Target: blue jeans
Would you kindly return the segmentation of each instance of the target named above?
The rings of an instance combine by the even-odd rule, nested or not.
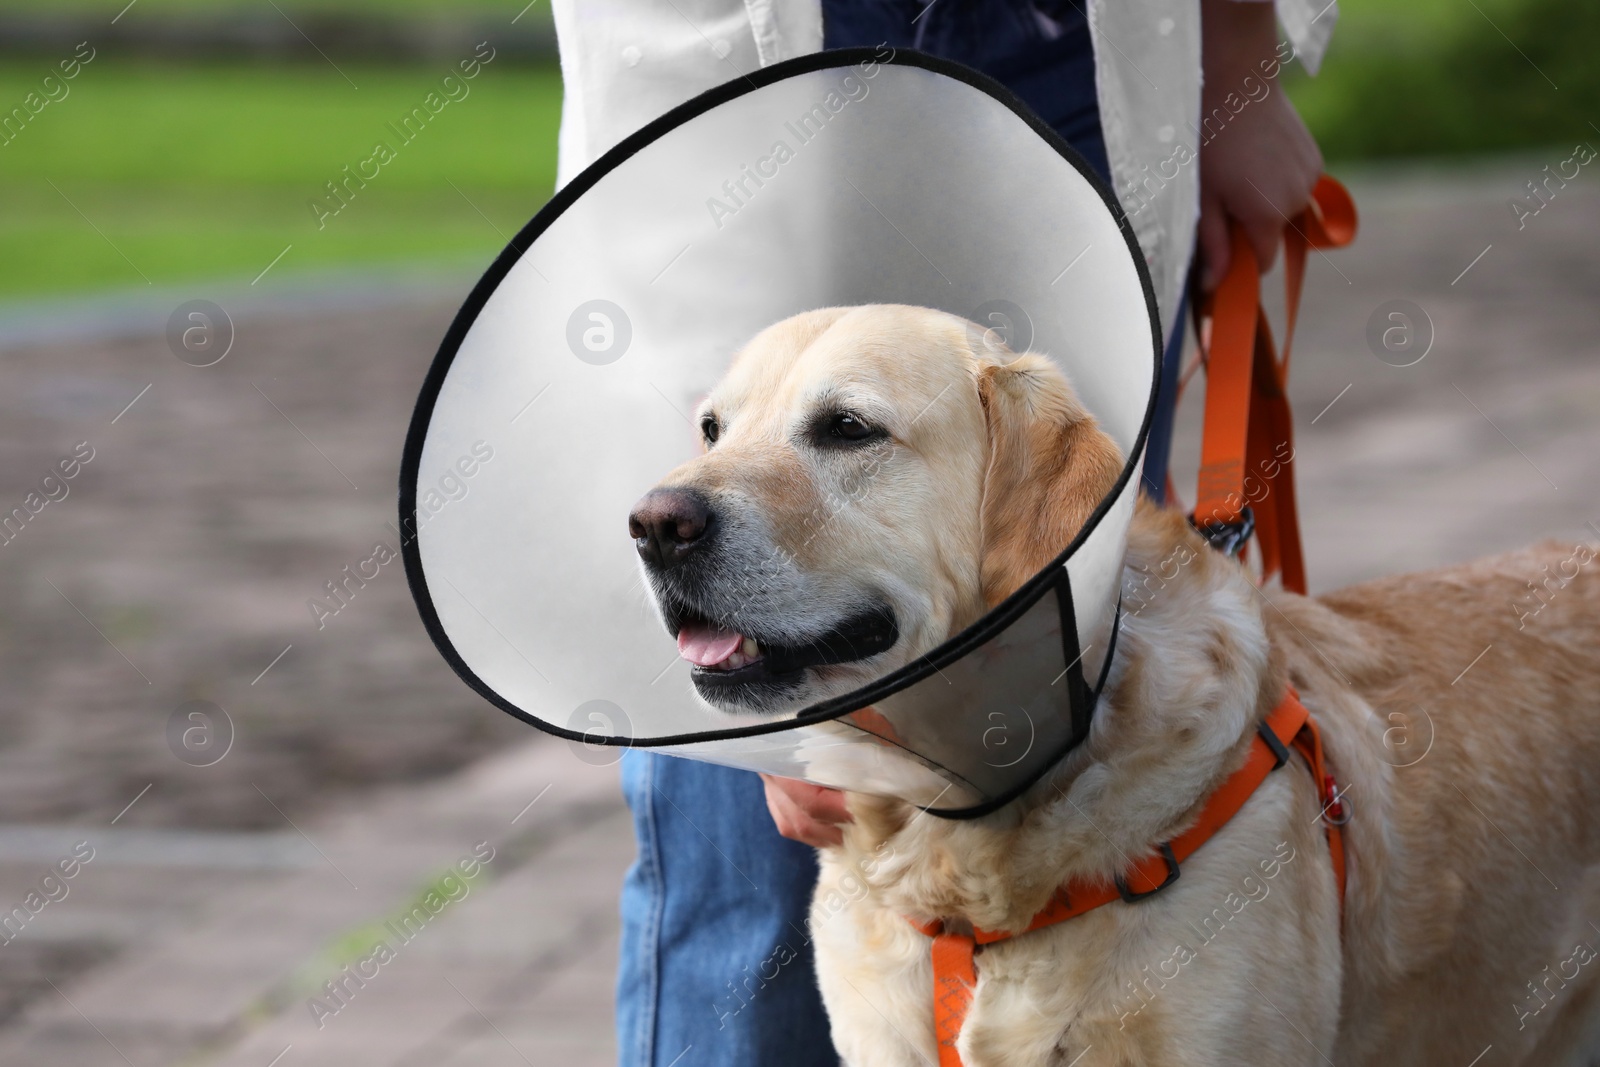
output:
[[[622,900],[623,932],[617,1001],[619,1061],[625,1067],[655,1067],[837,1065],[817,987],[805,920],[818,869],[814,849],[779,837],[768,814],[759,777],[752,773],[643,751],[627,751],[622,762],[624,794],[634,817],[639,855],[625,878]]]
[[[617,1026],[620,1067],[836,1067],[804,922],[818,871],[814,850],[779,837],[767,812],[761,783],[755,774],[644,751],[627,751],[622,760],[624,794],[634,817],[639,854],[623,885],[621,958],[617,988]],[[945,56],[986,72],[1009,87],[1108,179],[1109,168],[1099,126],[1089,31],[1072,0],[940,0],[924,12],[920,0],[823,0],[826,48],[886,43]],[[1164,490],[1181,328],[1176,330],[1163,365],[1162,388],[1146,458],[1145,490],[1159,500]]]

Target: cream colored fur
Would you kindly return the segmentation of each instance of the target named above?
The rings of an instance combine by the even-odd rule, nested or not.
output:
[[[1317,720],[1351,807],[1348,896],[1340,912],[1315,786],[1299,757],[1272,775],[1235,818],[1186,863],[1175,885],[1141,904],[1118,903],[980,951],[976,992],[959,1044],[966,1067],[1135,1067],[1139,1065],[1431,1065],[1507,1064],[1580,1066],[1600,1062],[1600,959],[1575,960],[1600,944],[1600,569],[1593,550],[1552,543],[1465,566],[1369,583],[1317,599],[1261,592],[1242,569],[1209,550],[1178,515],[1140,505],[1124,564],[1127,615],[1108,685],[1088,741],[1016,803],[976,821],[942,821],[894,801],[854,794],[843,846],[825,850],[810,925],[835,1044],[852,1067],[935,1064],[929,942],[906,918],[1018,931],[1066,879],[1108,878],[1183,829],[1207,794],[1242,761],[1258,723],[1292,681]],[[1046,359],[986,352],[972,328],[940,313],[905,307],[818,312],[773,328],[783,359],[744,358],[715,396],[769,436],[728,449],[720,475],[760,515],[784,514],[826,491],[827,470],[775,443],[820,376],[884,403],[882,417],[908,429],[902,466],[883,468],[860,511],[796,553],[799,566],[838,576],[866,564],[921,592],[904,656],[926,651],[1033,573],[1061,549],[1117,474],[1116,451]],[[891,553],[858,542],[877,516],[913,530]]]

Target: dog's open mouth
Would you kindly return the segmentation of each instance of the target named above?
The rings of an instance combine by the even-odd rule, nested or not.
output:
[[[898,626],[892,610],[878,605],[850,616],[820,636],[796,643],[774,641],[714,622],[687,608],[676,606],[664,608],[668,630],[676,634],[680,656],[691,664],[693,681],[702,695],[711,701],[763,706],[800,684],[805,669],[850,663],[887,651],[899,640]]]

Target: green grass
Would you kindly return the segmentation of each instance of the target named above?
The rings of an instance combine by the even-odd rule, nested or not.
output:
[[[301,12],[346,15],[371,15],[386,17],[419,15],[458,18],[466,16],[505,16],[508,20],[528,8],[528,0],[275,0],[276,6],[291,14]],[[133,18],[137,14],[177,15],[251,12],[273,14],[273,7],[264,0],[138,0],[126,17]],[[0,0],[0,10],[32,14],[105,15],[108,21],[129,5],[127,0]],[[548,20],[549,0],[538,0],[525,17]]]
[[[0,296],[228,277],[253,277],[287,246],[293,246],[274,271],[416,259],[492,255],[547,198],[554,179],[561,85],[555,70],[488,66],[471,83],[469,96],[447,104],[408,144],[390,128],[434,87],[449,68],[382,69],[340,64],[357,89],[330,67],[184,67],[116,62],[102,54],[72,81],[70,95],[45,107],[0,153]],[[396,157],[320,227],[309,205],[344,168],[366,159],[380,140],[395,149]],[[18,105],[45,71],[11,61],[0,75],[0,109]]]
[[[1568,0],[1341,0],[1341,19],[1320,77],[1290,79],[1288,90],[1330,160],[1475,154],[1547,148],[1569,150],[1580,140],[1600,146],[1600,65],[1594,54],[1600,43],[1600,5]]]

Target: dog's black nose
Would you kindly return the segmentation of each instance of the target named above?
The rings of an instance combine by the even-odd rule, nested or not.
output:
[[[648,566],[666,569],[681,563],[698,546],[704,543],[713,516],[707,501],[699,493],[679,488],[656,488],[647,493],[636,505],[629,517],[629,532],[634,539],[638,553]]]

